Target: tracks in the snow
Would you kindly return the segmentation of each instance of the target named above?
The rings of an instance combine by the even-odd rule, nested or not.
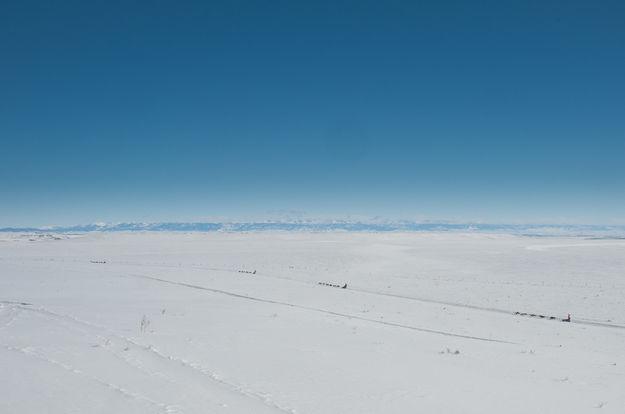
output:
[[[141,394],[132,391],[112,383],[104,381],[94,376],[88,375],[76,368],[66,363],[54,359],[31,347],[20,348],[4,344],[1,345],[6,351],[18,352],[29,357],[34,358],[47,363],[53,365],[73,374],[78,375],[86,380],[94,382],[112,390],[120,394],[124,397],[129,398],[148,405],[159,412],[170,413],[174,413],[171,406],[153,400]]]
[[[98,347],[112,353],[117,357],[122,357],[124,361],[139,370],[152,376],[156,371],[160,376],[167,377],[174,385],[177,381],[174,377],[169,377],[178,371],[178,376],[184,374],[185,369],[189,375],[194,374],[214,384],[222,395],[231,395],[228,399],[244,397],[255,406],[254,412],[276,412],[293,414],[295,412],[290,408],[284,406],[266,395],[225,379],[218,374],[197,363],[166,353],[152,346],[145,346],[133,339],[117,333],[108,328],[84,320],[72,315],[55,312],[42,307],[14,304],[9,307],[15,310],[24,311],[41,315],[51,319],[65,323],[69,326],[80,326],[83,334],[95,336],[104,339],[121,342],[120,348],[126,347],[136,351],[143,351],[156,358],[157,365],[161,365],[161,370],[154,371],[147,368],[145,358],[134,360],[128,359],[124,352],[116,353],[109,347]],[[79,368],[46,356],[44,352],[31,347],[21,348],[5,344],[0,344],[7,350],[14,351],[49,362],[68,371],[99,383],[119,392],[125,396],[152,405],[155,409],[169,413],[182,411],[175,405],[158,402],[140,393],[132,391],[94,376],[85,374]],[[253,404],[262,404],[263,408],[259,407]]]
[[[373,291],[364,289],[350,288],[350,290],[356,291],[373,295],[392,297],[416,301],[424,303],[429,303],[462,308],[509,315],[516,315],[515,311],[508,310],[490,307],[486,307],[456,302],[444,301],[426,298],[403,295],[384,292]],[[578,318],[574,318],[569,322],[577,324],[610,328],[625,329],[625,325],[606,322],[594,321],[588,319]]]
[[[212,292],[237,298],[264,303],[279,305],[294,308],[326,314],[356,320],[365,321],[371,323],[401,328],[421,332],[459,338],[489,342],[508,344],[516,344],[513,342],[504,340],[474,336],[419,327],[403,324],[373,319],[358,316],[309,306],[246,295],[214,288],[181,282],[174,281],[151,276],[136,274],[129,274],[129,276],[151,280],[163,283]]]
[[[350,286],[348,290],[373,295],[404,299],[424,303],[428,303],[480,311],[510,315],[515,315],[515,311],[512,310],[474,305],[458,302],[440,300],[428,298],[411,296],[365,289]],[[621,329],[625,329],[625,325],[606,321],[600,321],[583,318],[575,317],[569,322],[576,324],[599,327]],[[311,285],[311,283],[303,282],[294,279],[264,274],[259,274],[260,277],[274,278],[299,283],[305,283]]]
[[[348,290],[363,293],[371,295],[388,297],[409,300],[424,303],[435,304],[454,307],[508,315],[514,316],[516,311],[514,310],[475,305],[464,303],[451,301],[447,301],[429,298],[412,296],[372,290],[350,286]],[[598,327],[620,329],[625,329],[625,325],[606,321],[599,321],[575,316],[575,314],[570,322],[575,324]],[[309,285],[311,286],[316,284],[286,277],[267,274],[261,272],[254,275],[257,277],[284,280],[294,283]],[[189,266],[188,268],[196,270],[203,270],[225,272],[237,272],[231,269],[196,266]],[[180,268],[180,266],[174,266],[151,264],[149,266],[162,267],[171,267]],[[140,265],[137,263],[132,263],[132,265]],[[131,263],[122,263],[128,265]]]

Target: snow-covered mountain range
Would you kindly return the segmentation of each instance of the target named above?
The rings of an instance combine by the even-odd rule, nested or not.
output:
[[[557,235],[593,236],[604,237],[625,237],[625,225],[581,225],[553,224],[494,224],[472,223],[420,222],[401,220],[395,221],[329,220],[325,221],[305,220],[284,221],[278,220],[268,221],[214,222],[171,222],[149,223],[132,222],[124,223],[98,223],[82,225],[46,227],[10,227],[0,228],[0,232],[40,232],[44,233],[53,232],[82,232],[99,231],[103,232],[126,231],[176,231],[221,232],[271,231],[310,231],[314,232],[335,231],[372,231],[376,232],[405,231],[463,232],[502,233],[544,236]]]

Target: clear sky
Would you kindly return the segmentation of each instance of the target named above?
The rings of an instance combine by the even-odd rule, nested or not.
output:
[[[154,1],[3,1],[0,12],[0,226],[81,224],[99,221],[201,221],[217,217],[258,218],[293,209],[310,216],[354,215],[501,222],[625,223],[625,3],[621,1],[405,1],[268,1]]]

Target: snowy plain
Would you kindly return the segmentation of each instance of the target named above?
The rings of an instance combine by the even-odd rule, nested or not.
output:
[[[275,232],[225,233],[142,232],[81,233],[77,234],[46,234],[0,233],[0,413],[359,413],[625,413],[625,240],[459,233]],[[318,282],[348,286],[344,289],[322,285]],[[561,322],[570,312],[571,322]]]

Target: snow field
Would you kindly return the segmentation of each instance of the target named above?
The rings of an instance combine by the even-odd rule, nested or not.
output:
[[[617,240],[587,240],[579,238],[538,238],[502,235],[437,233],[89,233],[75,237],[43,238],[5,238],[0,248],[0,412],[264,413],[400,413],[417,411],[455,413],[547,413],[624,412],[625,404],[625,242]],[[515,311],[564,317],[571,312],[572,323],[517,316]],[[317,282],[348,283],[346,290],[321,285]],[[238,272],[258,270],[255,275]]]

